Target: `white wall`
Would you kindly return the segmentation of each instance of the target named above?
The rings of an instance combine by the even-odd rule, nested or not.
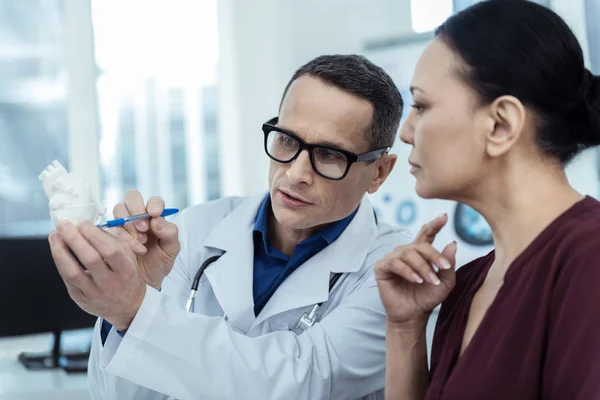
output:
[[[218,79],[220,87],[220,137],[222,149],[221,165],[222,195],[245,194],[255,194],[267,189],[268,159],[263,150],[261,124],[276,114],[282,92],[287,82],[299,66],[320,54],[345,53],[363,53],[364,41],[411,33],[410,4],[409,0],[304,0],[300,1],[264,0],[219,0],[219,20],[220,62]]]

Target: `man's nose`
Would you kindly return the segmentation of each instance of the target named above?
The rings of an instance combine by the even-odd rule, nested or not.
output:
[[[291,162],[286,174],[288,178],[292,184],[302,184],[300,183],[312,184],[314,173],[310,160],[310,156],[308,150],[303,150],[294,161]]]

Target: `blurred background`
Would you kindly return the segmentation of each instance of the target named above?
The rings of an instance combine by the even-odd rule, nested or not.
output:
[[[180,208],[225,196],[257,194],[267,189],[268,158],[263,154],[261,124],[276,115],[282,91],[297,67],[323,53],[361,53],[388,70],[399,86],[408,105],[412,101],[407,89],[414,65],[432,30],[451,14],[477,1],[463,0],[0,0],[0,399],[87,399],[85,363],[93,320],[71,303],[49,256],[45,237],[53,228],[38,174],[54,159],[90,182],[99,199],[110,211],[129,189],[139,189],[144,196],[161,195],[169,206]],[[476,212],[461,205],[438,201],[424,203],[416,197],[407,169],[398,167],[388,183],[372,199],[380,217],[415,232],[422,223],[443,211],[451,212],[453,225],[440,240],[446,241],[452,236],[461,241],[459,258],[465,261],[489,250],[490,238],[488,227]],[[600,75],[600,0],[550,0],[537,2],[554,9],[569,23],[583,45],[587,66]],[[595,149],[582,155],[568,170],[571,181],[580,191],[598,197],[599,158]],[[398,142],[393,150],[403,158],[408,149]]]

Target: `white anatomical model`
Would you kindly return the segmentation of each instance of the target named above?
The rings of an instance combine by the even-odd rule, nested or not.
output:
[[[101,215],[105,212],[105,208],[96,201],[92,192],[91,188],[84,180],[69,173],[66,170],[59,162],[55,160],[39,175],[39,179],[43,181],[43,187],[45,194],[49,201],[50,216],[56,227],[62,221],[69,221],[75,225],[87,220],[93,222]]]

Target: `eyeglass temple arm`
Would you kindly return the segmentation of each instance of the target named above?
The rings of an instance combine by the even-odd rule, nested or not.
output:
[[[383,154],[387,153],[390,149],[389,147],[385,147],[387,148],[379,149],[363,153],[357,156],[357,161],[370,161],[375,160],[382,156]]]

